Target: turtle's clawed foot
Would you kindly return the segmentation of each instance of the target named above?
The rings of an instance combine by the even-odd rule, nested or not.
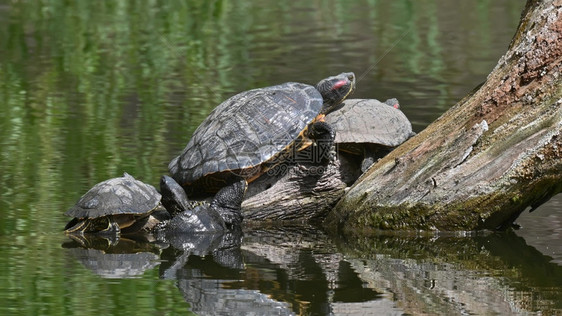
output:
[[[320,162],[326,164],[335,161],[336,157],[336,149],[334,143],[334,141],[336,134],[335,130],[327,123],[324,121],[320,121],[314,123],[310,128],[308,136],[315,141],[315,146],[314,150],[317,152],[313,156],[320,158]]]

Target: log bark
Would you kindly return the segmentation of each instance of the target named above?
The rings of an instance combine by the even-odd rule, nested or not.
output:
[[[396,149],[369,169],[351,188],[328,215],[324,223],[328,229],[352,232],[386,229],[431,230],[463,230],[496,229],[509,224],[529,206],[535,208],[562,190],[562,78],[560,71],[562,60],[562,0],[544,1],[529,0],[523,12],[519,27],[506,53],[482,85],[458,103],[423,131]]]
[[[300,163],[281,165],[277,167],[250,184],[242,206],[245,224],[251,224],[268,222],[301,223],[321,222],[344,193],[346,188],[359,177],[359,165],[346,159],[340,155],[336,160],[325,166],[311,163]]]

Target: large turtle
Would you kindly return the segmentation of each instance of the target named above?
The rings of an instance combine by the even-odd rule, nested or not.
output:
[[[166,218],[167,213],[160,202],[161,194],[152,186],[137,180],[128,173],[124,173],[123,177],[114,178],[98,183],[80,198],[78,202],[64,214],[73,218],[64,228],[66,233],[72,234],[95,233],[126,233],[135,232],[150,224],[151,215],[158,213],[158,221]]]
[[[215,108],[196,130],[182,153],[170,162],[169,171],[173,178],[192,194],[203,188],[209,192],[215,192],[227,184],[235,182],[241,177],[250,182],[294,153],[311,145],[313,141],[317,144],[319,160],[327,162],[335,134],[333,130],[324,120],[324,116],[328,113],[355,90],[355,75],[351,73],[342,73],[322,80],[315,86],[292,82],[242,92],[228,99]]]
[[[361,167],[361,171],[365,172],[368,167],[376,160],[414,135],[411,123],[399,108],[397,99],[389,99],[383,103],[374,99],[347,99],[343,105],[326,116],[326,122],[332,126],[336,131],[335,144],[339,152],[345,152],[362,157]]]

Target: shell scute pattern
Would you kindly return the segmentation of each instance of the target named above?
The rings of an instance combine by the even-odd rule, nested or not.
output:
[[[95,218],[107,215],[126,214],[142,214],[151,211],[159,205],[161,196],[154,187],[137,180],[125,173],[124,177],[110,179],[97,184],[81,197],[77,203],[70,209],[65,214],[72,217],[81,218]]]
[[[403,112],[393,107],[373,99],[351,99],[345,101],[345,106],[338,110],[331,113],[326,117],[326,121],[333,126],[336,132],[335,143],[366,143],[379,144],[384,146],[393,147],[400,145],[412,135],[412,128],[411,124]]]

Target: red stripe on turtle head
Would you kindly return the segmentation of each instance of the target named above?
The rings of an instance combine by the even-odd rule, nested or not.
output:
[[[340,80],[335,83],[331,89],[332,90],[336,90],[348,84],[348,82],[349,81],[341,79],[343,80]]]

